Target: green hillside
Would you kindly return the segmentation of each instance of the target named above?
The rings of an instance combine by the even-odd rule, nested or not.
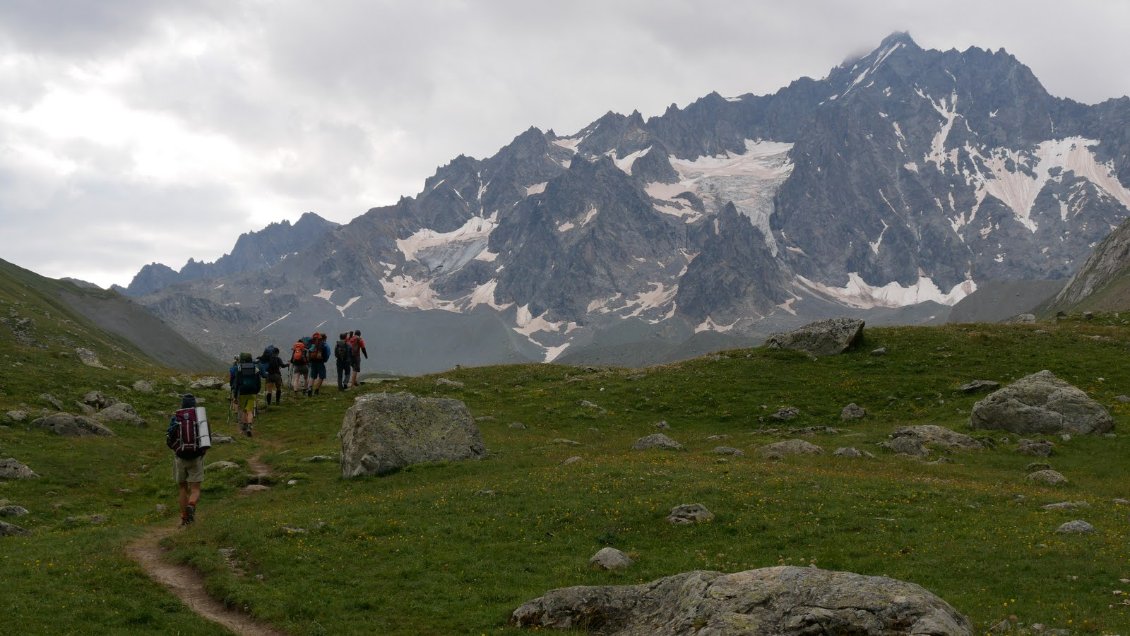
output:
[[[1129,328],[1120,317],[1044,324],[867,329],[864,344],[843,355],[815,360],[793,353],[750,348],[644,370],[533,365],[459,369],[443,375],[463,385],[436,384],[437,376],[410,378],[365,388],[461,399],[476,417],[491,456],[481,461],[415,467],[383,478],[343,480],[336,460],[341,417],[356,395],[331,390],[313,398],[292,398],[261,414],[256,436],[213,447],[207,461],[232,460],[239,468],[209,471],[196,525],[167,539],[168,556],[202,571],[212,595],[289,634],[449,634],[520,633],[505,626],[512,609],[552,588],[581,584],[636,583],[694,569],[737,571],[786,563],[888,576],[921,584],[970,616],[982,634],[1012,616],[1011,633],[1033,633],[1034,624],[1086,634],[1130,633],[1130,527],[1127,426],[1130,406],[1115,398],[1130,393]],[[176,523],[175,490],[162,428],[185,382],[173,372],[153,370],[109,338],[97,351],[110,370],[84,367],[53,346],[44,354],[19,344],[6,360],[20,380],[4,374],[0,413],[31,404],[46,390],[68,404],[94,387],[133,404],[150,422],[148,429],[115,425],[115,438],[63,439],[17,422],[0,428],[0,459],[13,456],[40,474],[40,479],[0,482],[0,500],[29,509],[30,515],[7,520],[31,531],[27,536],[0,537],[0,614],[24,633],[142,633],[216,634],[224,631],[194,616],[127,558],[123,546],[152,528]],[[1016,453],[1017,435],[979,432],[992,448],[919,460],[898,456],[876,445],[901,425],[938,424],[966,433],[969,410],[980,397],[956,390],[971,379],[1009,381],[1046,368],[1108,406],[1116,420],[1115,436],[1050,438],[1057,452],[1046,461]],[[826,450],[821,456],[772,460],[757,455],[758,446],[804,435]],[[713,523],[679,528],[663,521],[672,507],[701,502],[717,515]],[[637,560],[626,572],[590,570],[588,558],[608,544]],[[656,431],[661,420],[685,451],[633,451],[632,442]],[[71,323],[36,319],[36,341],[93,336]],[[1056,488],[1024,480],[1033,461],[1045,461],[1071,481]],[[219,432],[233,433],[220,391],[200,393]],[[270,466],[269,491],[245,497],[240,489],[252,481],[252,457]],[[1085,519],[1098,530],[1090,535],[1058,535],[1055,528],[1072,519]],[[841,423],[840,410],[852,401],[869,411],[859,422]],[[1061,501],[1086,501],[1087,508],[1049,512],[1040,506]],[[155,381],[154,394],[124,389],[141,376]],[[782,406],[799,408],[800,417],[783,423],[770,417]],[[874,453],[874,459],[834,457],[841,446]],[[744,457],[714,454],[718,445],[742,449]]]

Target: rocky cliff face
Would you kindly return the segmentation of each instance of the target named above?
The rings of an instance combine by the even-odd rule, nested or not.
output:
[[[213,338],[226,308],[238,308],[240,329],[225,336],[225,343],[350,325],[423,342],[427,366],[393,346],[384,352],[390,369],[430,370],[472,359],[557,359],[613,340],[620,351],[671,351],[694,334],[711,333],[748,340],[806,320],[834,315],[866,316],[869,320],[944,320],[943,311],[987,281],[1010,279],[1063,279],[1072,274],[1094,246],[1130,214],[1130,98],[1088,106],[1048,95],[1028,68],[1003,50],[923,51],[907,34],[894,34],[868,55],[836,67],[822,80],[802,78],[772,95],[725,98],[715,93],[654,118],[609,113],[570,137],[530,128],[489,159],[458,157],[427,180],[421,193],[367,213],[292,252],[259,237],[234,251],[218,281],[154,290],[143,301],[200,342]],[[459,357],[428,348],[436,335],[411,325],[442,324],[456,337],[474,338],[493,347],[459,346]],[[151,288],[168,279],[170,272],[155,266],[134,281]],[[173,294],[210,302],[210,313],[168,301]],[[665,347],[636,346],[628,334]],[[271,253],[273,260],[233,256]],[[637,352],[638,363],[662,361]]]

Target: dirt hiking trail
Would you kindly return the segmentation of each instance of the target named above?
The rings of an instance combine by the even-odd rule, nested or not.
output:
[[[179,525],[166,525],[153,528],[126,546],[126,554],[141,566],[150,578],[165,587],[181,600],[190,610],[206,619],[219,624],[241,636],[285,636],[285,633],[257,622],[246,614],[229,608],[206,593],[203,578],[191,567],[168,562],[162,557],[166,551],[159,545],[163,539],[181,530]],[[255,456],[247,460],[255,478],[269,475],[269,468]]]

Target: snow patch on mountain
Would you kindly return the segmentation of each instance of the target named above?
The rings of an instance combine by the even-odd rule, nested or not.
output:
[[[487,218],[476,216],[470,218],[459,228],[450,232],[437,232],[427,228],[419,230],[406,239],[398,239],[395,243],[407,262],[414,260],[425,265],[429,270],[449,272],[457,270],[468,262],[477,258],[485,251],[489,237],[498,224],[498,215],[497,211]]]
[[[650,152],[653,147],[649,146],[642,150],[631,153],[622,158],[618,157],[617,152],[613,150],[606,153],[613,161],[616,166],[622,171],[629,175],[631,175],[636,160],[644,156]]]
[[[548,182],[541,182],[536,184],[531,185],[526,188],[526,195],[531,196],[536,194],[540,194],[544,192]]]
[[[318,293],[312,296],[323,299],[329,301],[331,298],[334,291],[332,290],[321,289]]]
[[[953,305],[977,289],[976,283],[972,280],[968,279],[956,285],[947,292],[941,291],[931,278],[920,275],[917,281],[912,285],[905,287],[894,281],[882,286],[876,286],[866,283],[857,272],[848,273],[849,281],[845,287],[836,288],[810,280],[802,276],[797,277],[800,283],[812,290],[848,306],[864,309],[880,307],[895,308],[931,301],[946,305]]]
[[[705,320],[694,328],[695,333],[700,333],[706,331],[712,331],[722,333],[732,330],[737,323],[737,321],[728,325],[719,325],[708,315]]]
[[[738,211],[749,218],[754,225],[760,229],[772,254],[778,251],[768,222],[774,210],[773,200],[779,188],[791,174],[794,167],[789,157],[793,143],[746,139],[744,153],[738,154],[727,153],[688,161],[672,158],[671,164],[680,176],[680,182],[673,184],[651,183],[646,186],[648,195],[660,201],[656,211],[682,217],[689,223],[701,217],[687,209],[684,203],[673,198],[684,191],[694,193],[716,211],[718,206],[733,202]]]
[[[345,310],[351,306],[357,301],[361,299],[361,296],[356,296],[351,298],[343,305],[335,305],[336,308],[343,317],[345,317]]]

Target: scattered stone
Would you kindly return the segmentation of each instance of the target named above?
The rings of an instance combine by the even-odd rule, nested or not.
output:
[[[1057,528],[1056,532],[1063,534],[1085,534],[1095,532],[1095,528],[1088,522],[1081,520],[1072,520],[1074,521],[1066,522]]]
[[[497,495],[496,491],[489,489],[481,489],[475,493],[476,496],[489,497],[493,497]]]
[[[132,390],[136,392],[143,393],[153,393],[154,389],[152,383],[146,380],[136,380],[132,385]]]
[[[841,410],[841,421],[849,421],[863,419],[867,414],[866,410],[854,403],[850,403]]]
[[[1121,403],[1130,403],[1130,396],[1124,395],[1120,395],[1115,397],[1115,400]]]
[[[117,400],[106,396],[100,391],[95,390],[87,393],[82,399],[82,403],[98,409],[102,409],[114,404]]]
[[[83,415],[89,416],[93,415],[97,413],[97,409],[87,404],[80,402],[74,402],[79,409]]]
[[[304,528],[298,527],[282,526],[280,529],[283,534],[289,536],[307,534],[308,530]]]
[[[1115,505],[1119,505],[1123,506],[1130,505],[1130,500],[1123,498],[1115,498],[1111,500]]]
[[[578,462],[582,461],[582,457],[578,456],[571,456],[563,461],[561,465],[566,466],[574,464]]]
[[[842,447],[835,450],[833,454],[835,456],[853,458],[876,458],[873,454],[869,452],[859,450],[853,447]]]
[[[768,349],[786,349],[802,351],[818,356],[836,355],[842,353],[859,340],[863,334],[864,321],[850,318],[834,318],[811,323],[791,332],[772,334],[764,343]]]
[[[794,419],[800,415],[800,411],[797,407],[787,406],[778,409],[775,413],[769,416],[773,419],[781,421],[788,421]]]
[[[0,537],[7,536],[12,536],[25,535],[30,534],[28,530],[19,526],[2,521],[0,521]]]
[[[1072,502],[1069,501],[1065,502],[1059,502],[1045,505],[1041,507],[1044,510],[1071,510],[1085,508],[1090,508],[1090,504],[1085,501],[1076,501]]]
[[[211,436],[211,440],[214,446],[218,444],[229,444],[234,442],[234,438],[230,436],[220,435],[213,433]]]
[[[13,458],[7,458],[5,459],[0,459],[0,480],[18,480],[39,478],[39,475],[32,471],[29,467]]]
[[[605,547],[598,551],[589,561],[590,566],[604,570],[620,570],[625,569],[631,566],[633,562],[626,554],[619,550],[611,547]]]
[[[29,515],[29,511],[25,508],[15,505],[7,505],[0,508],[0,517],[17,517]]]
[[[53,395],[46,393],[40,395],[40,399],[52,406],[56,411],[64,411],[65,409],[61,401],[56,398]]]
[[[342,476],[348,478],[369,475],[385,475],[410,465],[425,462],[454,461],[483,458],[487,452],[479,431],[465,404],[457,400],[442,398],[422,398],[406,393],[378,393],[359,396],[346,412],[339,435],[342,445],[341,460]]]
[[[1036,315],[1029,313],[1022,313],[1024,314],[1019,314],[1010,318],[1005,321],[1006,324],[1036,324]]]
[[[32,426],[47,429],[61,436],[74,437],[94,435],[105,436],[114,436],[113,431],[88,416],[78,416],[65,413],[57,413],[52,415],[36,419],[32,422]]]
[[[133,406],[124,402],[117,402],[103,409],[93,416],[97,421],[105,423],[111,422],[128,424],[139,427],[147,427],[148,423],[142,418],[137,413]]]
[[[870,351],[870,355],[874,356],[879,357],[887,355],[888,351],[886,347],[881,347]]]
[[[5,415],[8,420],[14,423],[22,423],[28,419],[28,415],[26,411],[18,410],[8,410]]]
[[[228,388],[228,380],[223,378],[212,376],[206,376],[193,381],[189,386],[189,390],[211,390]]]
[[[252,484],[245,486],[240,490],[241,494],[248,495],[256,493],[265,492],[270,490],[269,486],[261,484]]]
[[[635,450],[659,449],[664,450],[683,450],[684,446],[676,441],[661,433],[655,433],[639,439],[634,443],[632,448]]]
[[[962,636],[974,634],[972,623],[943,600],[918,585],[885,577],[822,570],[814,567],[779,566],[729,574],[704,571],[687,572],[639,585],[613,586],[579,586],[552,590],[514,610],[509,620],[512,626],[539,629],[582,630],[594,629],[602,634],[634,635],[653,634],[772,634],[780,636],[798,636],[812,634],[854,634],[858,635],[903,634]]]
[[[721,455],[738,456],[744,456],[745,454],[743,451],[737,448],[725,446],[718,446],[713,449],[712,453]]]
[[[1031,473],[1044,470],[1049,470],[1052,468],[1050,464],[1042,462],[1035,462],[1029,463],[1026,467],[1026,472]]]
[[[206,471],[224,471],[236,469],[241,469],[240,465],[231,461],[221,460],[204,466]]]
[[[574,446],[578,446],[582,445],[578,442],[573,440],[562,438],[556,438],[552,440],[551,439],[551,443],[559,445]]]
[[[486,415],[484,416],[479,416],[475,417],[475,422],[484,422],[495,421],[495,416]]]
[[[439,386],[452,388],[461,389],[465,386],[463,382],[451,380],[447,378],[439,378],[436,382],[436,386]]]
[[[709,522],[714,519],[714,514],[701,504],[684,504],[674,507],[666,518],[666,522],[676,525],[688,525]]]
[[[337,461],[334,456],[326,455],[317,455],[308,457],[302,459],[302,461],[312,463],[317,463]]]
[[[937,425],[921,425],[899,428],[892,433],[889,440],[879,445],[896,453],[918,457],[924,457],[930,454],[932,448],[937,447],[947,451],[964,450],[978,450],[983,448],[983,444],[971,437]]]
[[[707,441],[721,441],[729,439],[731,435],[723,434],[718,434],[714,435],[711,435],[706,438]]]
[[[824,449],[807,441],[798,439],[793,439],[769,444],[758,449],[758,454],[764,458],[773,459],[780,459],[786,456],[793,455],[815,455],[824,453]]]
[[[1067,478],[1057,471],[1049,470],[1041,470],[1030,474],[1025,478],[1030,481],[1046,485],[1054,486],[1068,483]]]
[[[971,428],[1005,430],[1020,434],[1056,434],[1063,433],[1084,434],[1105,433],[1113,429],[1113,419],[1104,407],[1077,388],[1055,377],[1050,371],[1044,370],[1020,379],[1010,385],[991,394],[973,406],[970,418]]]
[[[99,359],[98,355],[90,349],[82,348],[76,348],[75,353],[82,364],[93,367],[103,369],[108,369]]]
[[[967,394],[971,394],[983,391],[992,391],[998,389],[1001,383],[987,380],[974,380],[958,387],[958,391]]]
[[[1040,457],[1050,457],[1054,452],[1054,447],[1051,442],[1043,440],[1037,440],[1021,439],[1018,443],[1016,450],[1019,454]]]
[[[654,427],[658,429],[665,430],[671,429],[670,428],[669,424],[664,420],[654,423]]]
[[[606,412],[604,408],[595,403],[588,400],[580,400],[577,404],[583,408],[593,410],[602,413]]]
[[[509,426],[510,429],[517,430],[527,430],[527,426],[520,422],[512,422]]]

